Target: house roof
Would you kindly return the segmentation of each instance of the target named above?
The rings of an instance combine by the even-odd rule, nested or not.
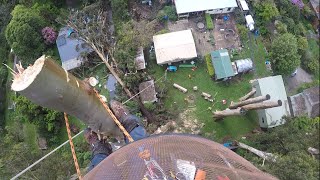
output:
[[[216,9],[229,8],[238,7],[236,0],[193,0],[174,0],[175,3],[177,14],[187,13],[194,12],[210,10]]]
[[[156,102],[157,100],[155,88],[154,84],[154,80],[148,80],[150,81],[142,82],[139,86],[139,92],[144,91],[140,94],[140,98],[143,103],[152,102]]]
[[[62,61],[62,67],[67,70],[70,70],[75,68],[81,66],[82,62],[83,62],[83,58],[81,58],[81,53],[84,52],[90,52],[94,51],[90,48],[86,46],[85,42],[79,39],[70,36],[70,28],[66,27],[60,29],[58,37],[56,41],[61,61]]]
[[[142,70],[146,68],[146,65],[144,56],[143,47],[139,47],[137,53],[137,55],[135,59],[135,65],[137,70]]]
[[[213,66],[215,70],[216,79],[221,79],[230,77],[234,76],[234,72],[232,66],[228,51],[226,49],[223,49],[219,50],[211,52],[211,58]]]
[[[291,104],[293,115],[293,116],[308,115],[308,116],[313,118],[319,116],[319,107],[320,109],[319,102],[319,86],[315,86],[317,87],[310,88],[305,90],[301,93],[294,95],[290,97]]]
[[[267,109],[257,110],[259,117],[259,119],[264,118],[265,120],[265,124],[260,124],[261,127],[269,128],[274,127],[280,125],[284,123],[285,122],[281,120],[283,116],[289,116],[290,114],[286,91],[284,85],[283,80],[281,75],[277,76],[272,76],[259,79],[258,79],[253,83],[253,87],[255,87],[257,91],[256,92],[255,96],[264,96],[268,94],[270,95],[270,101],[276,101],[281,100],[282,102],[282,106]]]
[[[191,30],[186,30],[182,31],[179,31],[153,36],[154,45],[156,54],[157,64],[166,64],[174,62],[179,62],[179,61],[191,59],[197,57],[197,54],[194,40],[192,34]]]

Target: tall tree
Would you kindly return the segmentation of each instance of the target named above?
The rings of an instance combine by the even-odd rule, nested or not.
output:
[[[255,6],[258,16],[260,16],[261,17],[263,21],[269,21],[273,19],[275,17],[279,15],[278,9],[277,8],[273,2],[268,1],[264,1],[262,2],[255,5]]]
[[[133,97],[133,92],[126,86],[125,82],[121,79],[121,75],[124,75],[124,72],[118,67],[118,63],[114,56],[115,46],[116,43],[115,38],[112,34],[111,27],[112,25],[107,13],[100,4],[94,4],[84,8],[83,10],[71,13],[66,23],[70,27],[77,31],[81,39],[89,45],[98,55],[105,64],[110,72],[113,74],[117,81],[129,97]],[[147,118],[150,123],[155,120],[151,113],[145,108],[143,104],[137,96],[132,99],[137,101],[142,112]],[[111,61],[108,60],[111,59]]]
[[[45,25],[45,21],[43,19],[36,10],[32,9],[33,8],[28,8],[22,5],[17,5],[14,9],[11,14],[12,18],[6,29],[5,35],[8,42],[12,49],[14,50],[15,54],[22,58],[24,63],[31,63],[37,58],[42,55],[42,54],[45,49],[45,45],[42,39],[41,30]]]
[[[295,68],[297,68],[300,64],[300,56],[298,53],[298,49],[297,40],[294,35],[293,35],[289,33],[285,33],[276,38],[272,43],[271,52],[271,56],[272,68],[274,72],[274,73],[279,74],[287,75],[293,72]]]

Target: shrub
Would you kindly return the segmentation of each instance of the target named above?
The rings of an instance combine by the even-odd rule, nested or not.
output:
[[[210,15],[211,14],[206,13],[205,16],[207,29],[209,30],[213,30],[214,26],[212,19]]]
[[[319,68],[319,59],[316,58],[312,53],[313,52],[307,51],[306,51],[302,57],[302,65],[304,69],[305,69],[309,72],[310,72],[314,74],[318,74],[320,66]]]
[[[288,26],[280,21],[276,21],[275,24],[276,29],[279,34],[283,34],[288,32],[287,27]]]
[[[171,21],[176,21],[177,19],[177,17],[175,9],[173,6],[166,6],[161,10],[159,11],[157,15],[157,19],[160,21],[170,20]],[[164,18],[167,16],[168,19]]]
[[[248,35],[249,31],[247,27],[243,25],[238,24],[236,25],[239,35],[240,35],[240,39],[243,41],[249,40],[248,39]]]
[[[42,35],[45,41],[45,42],[47,45],[54,44],[57,37],[57,33],[55,32],[53,28],[49,27],[44,27],[46,28],[43,28],[41,32],[42,32]]]
[[[209,54],[208,53],[205,57],[206,62],[207,66],[208,74],[211,76],[215,75],[214,74],[214,70],[211,60],[211,55]]]

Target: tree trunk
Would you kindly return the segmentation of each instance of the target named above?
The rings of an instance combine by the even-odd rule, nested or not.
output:
[[[277,156],[276,156],[271,153],[264,152],[249,146],[240,142],[237,142],[238,147],[243,148],[241,149],[245,149],[249,151],[266,160],[272,162],[276,162],[276,160]]]
[[[60,66],[54,63],[53,59],[43,56],[37,60],[33,66],[30,66],[20,74],[16,75],[12,84],[12,90],[16,91],[38,105],[52,109],[72,115],[78,118],[93,129],[92,130],[105,136],[109,135],[113,135],[117,136],[121,134],[117,126],[112,119],[110,115],[104,108],[100,101],[93,91],[89,84],[78,79],[66,71]]]
[[[249,110],[265,109],[276,107],[278,107],[282,105],[282,101],[280,100],[276,101],[269,101],[252,104],[250,104],[240,107],[248,111]]]
[[[249,93],[244,96],[240,98],[239,97],[239,101],[243,101],[253,96],[256,92],[256,88],[252,88],[252,92],[251,90]]]
[[[253,98],[252,98],[242,101],[234,103],[230,103],[232,104],[228,107],[231,109],[234,109],[245,105],[261,102],[267,100],[271,99],[270,98],[270,95],[268,94],[265,96],[260,96]]]
[[[217,111],[212,114],[214,114],[213,117],[217,119],[219,119],[229,116],[236,116],[243,115],[247,112],[244,109],[240,108],[236,109],[227,109],[223,111]]]
[[[91,46],[102,60],[104,62],[108,69],[115,78],[117,81],[121,86],[129,98],[133,97],[133,95],[129,89],[127,88],[125,84],[121,79],[118,74],[111,66],[108,62],[107,59],[104,54],[103,54],[96,48],[94,44],[91,44]],[[146,109],[144,105],[139,98],[139,96],[133,98],[138,104],[140,109],[142,113],[147,119],[148,123],[154,122],[156,121],[153,115]],[[110,55],[114,62],[115,61],[114,57],[111,55]]]

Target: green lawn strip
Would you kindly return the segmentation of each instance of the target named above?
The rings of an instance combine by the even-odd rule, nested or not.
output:
[[[202,131],[205,133],[215,133],[215,137],[218,141],[227,136],[236,137],[247,133],[257,126],[257,116],[255,112],[252,112],[245,116],[228,117],[218,123],[213,121],[212,114],[208,108],[212,106],[212,110],[223,110],[228,107],[220,102],[224,99],[228,100],[228,105],[232,100],[235,101],[239,98],[247,93],[251,88],[248,80],[253,79],[253,74],[244,75],[241,80],[233,80],[228,86],[223,82],[218,82],[212,81],[206,70],[206,63],[198,64],[198,68],[195,72],[190,69],[179,68],[177,72],[168,72],[167,77],[167,82],[168,92],[167,97],[165,100],[165,105],[168,110],[174,113],[182,112],[188,108],[188,104],[185,103],[184,98],[191,94],[195,96],[195,100],[196,110],[195,114],[197,119],[206,124]],[[201,96],[201,92],[206,92],[214,96],[217,92],[215,105],[213,108],[211,103],[205,100]],[[184,94],[172,86],[174,82],[188,89],[188,93]],[[155,76],[159,78],[164,71],[165,67],[157,67],[153,69],[155,72]],[[197,93],[192,91],[193,86],[198,86],[199,91]],[[189,74],[191,75],[191,79],[189,79]]]
[[[27,144],[35,151],[39,151],[39,148],[37,142],[37,135],[38,137],[37,131],[37,127],[35,125],[28,122],[26,122],[23,124],[23,128],[24,136],[26,144]]]
[[[9,103],[13,101],[10,99],[12,99],[14,95],[14,93],[11,89],[11,85],[12,75],[10,72],[10,70],[8,70],[7,80],[6,89],[6,94],[5,111],[5,126],[11,126],[13,124],[13,120],[10,116],[10,115],[13,110],[9,110],[8,107],[9,107]],[[8,56],[8,58],[7,65],[12,68],[13,66],[13,58],[12,54]]]

